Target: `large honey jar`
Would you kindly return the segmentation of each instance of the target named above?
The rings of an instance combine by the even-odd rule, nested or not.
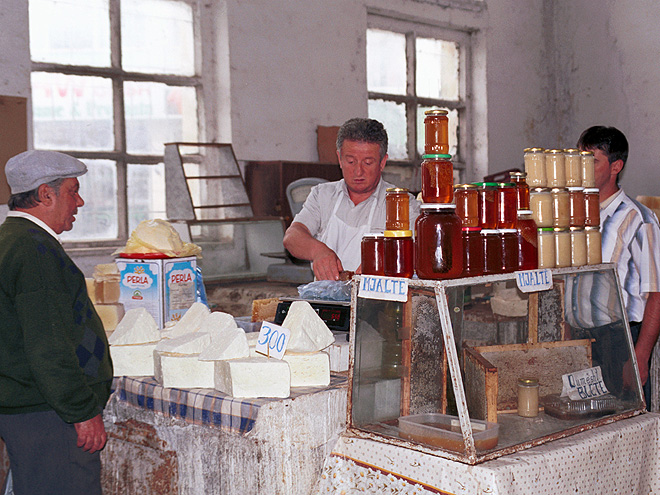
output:
[[[421,212],[415,224],[416,236],[416,269],[418,277],[424,279],[444,279],[460,277],[463,271],[463,255],[462,226],[461,221],[455,212],[455,204],[422,204],[420,208]]]
[[[451,203],[453,199],[453,165],[450,160],[451,156],[446,154],[424,154],[421,166],[422,198],[424,203],[440,203],[444,204]]]
[[[361,273],[367,275],[375,275],[384,276],[384,235],[381,233],[368,233],[363,235],[361,243]]]
[[[448,133],[448,119],[446,110],[435,109],[425,111],[424,127],[425,125],[425,154],[437,155],[449,153]]]

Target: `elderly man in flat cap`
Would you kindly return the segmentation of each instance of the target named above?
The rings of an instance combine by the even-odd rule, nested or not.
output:
[[[62,248],[57,235],[72,228],[78,208],[84,204],[79,192],[78,178],[88,170],[82,162],[65,154],[47,151],[28,151],[11,158],[4,169],[10,189],[9,213],[0,230],[0,436],[5,442],[9,457],[15,495],[60,494],[101,494],[100,471],[100,451],[107,441],[101,413],[109,397],[113,373],[107,339],[101,322],[88,296],[84,276]]]

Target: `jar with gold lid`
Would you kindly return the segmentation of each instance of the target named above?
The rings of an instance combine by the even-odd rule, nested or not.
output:
[[[586,188],[591,188],[596,187],[595,174],[595,170],[594,153],[590,151],[582,151],[580,152],[582,171],[582,186]]]
[[[552,227],[543,227],[538,229],[537,235],[538,249],[538,268],[552,268],[556,266],[556,256],[555,249],[554,230]]]
[[[602,244],[600,228],[597,226],[588,226],[584,228],[585,232],[587,249],[587,264],[591,265],[602,264]]]
[[[566,178],[566,187],[573,187],[582,186],[582,169],[580,151],[577,149],[564,149],[565,172]]]
[[[529,195],[530,189],[527,183],[526,179],[527,173],[515,171],[510,173],[510,182],[514,184],[516,188],[516,198],[517,202],[516,209],[519,210],[524,210],[529,209]]]
[[[570,221],[570,226],[583,228],[585,226],[586,218],[586,208],[584,191],[584,187],[568,187],[569,199],[569,207],[570,211],[569,215]]]
[[[571,246],[571,266],[575,267],[587,265],[588,258],[587,251],[587,246],[586,233],[584,228],[572,227],[570,228]]]
[[[365,275],[375,275],[384,276],[384,235],[381,233],[367,233],[363,235],[361,243],[361,272]]]
[[[424,154],[421,166],[421,171],[422,199],[424,203],[439,203],[444,204],[451,203],[453,199],[453,163],[450,161],[451,155],[445,154]]]
[[[553,227],[553,205],[552,196],[549,188],[535,188],[530,191],[530,210],[531,208],[533,218],[538,228],[545,227]]]
[[[568,228],[554,228],[555,252],[555,267],[559,268],[564,267],[571,267],[571,236]]]
[[[473,184],[458,184],[454,186],[454,201],[456,205],[456,214],[458,215],[462,222],[463,227],[479,227],[479,195],[477,186]]]
[[[383,248],[384,252],[383,272],[385,276],[394,277],[411,278],[414,273],[414,246],[411,230],[386,230],[384,233],[384,244]]]
[[[533,147],[524,149],[524,157],[525,171],[527,175],[526,180],[530,188],[541,187],[546,187],[547,183],[544,148]]]
[[[570,199],[568,189],[556,187],[551,189],[553,218],[553,226],[556,228],[568,228],[570,225]]]
[[[424,124],[425,128],[425,143],[424,154],[449,154],[448,131],[448,111],[440,109],[431,109],[424,112],[425,114]]]
[[[498,183],[497,188],[497,215],[498,213],[497,226],[498,229],[516,229],[517,213],[517,197],[516,188],[514,183]]]
[[[410,230],[409,215],[409,197],[408,190],[404,188],[388,188],[386,191],[386,229],[393,231]]]
[[[599,190],[598,188],[584,188],[585,214],[585,226],[600,226],[600,213]]]
[[[545,158],[547,182],[547,187],[556,188],[561,188],[566,187],[565,163],[563,150],[559,149],[553,149],[545,151]]]
[[[420,208],[421,213],[415,223],[416,237],[416,269],[418,277],[422,279],[444,279],[460,277],[463,270],[463,241],[461,233],[462,229],[461,221],[455,213],[456,206],[452,204],[422,204]]]
[[[517,414],[522,417],[530,418],[537,417],[539,412],[539,383],[537,378],[522,377],[518,379],[518,403]]]

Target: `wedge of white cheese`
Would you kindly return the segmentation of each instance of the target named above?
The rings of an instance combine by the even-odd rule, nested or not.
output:
[[[211,342],[211,338],[209,334],[200,332],[196,332],[169,339],[163,339],[156,345],[156,350],[160,352],[176,353],[186,355],[199,354],[203,351],[208,348]]]
[[[205,316],[198,331],[201,332],[205,332],[211,335],[212,339],[221,334],[226,330],[237,328],[237,324],[232,315],[222,312],[212,312]]]
[[[257,398],[261,397],[278,398],[289,398],[291,377],[288,363],[280,360],[263,357],[250,357],[238,359],[219,361],[214,361],[215,367],[214,388],[235,398]]]
[[[287,351],[302,353],[307,353],[320,351],[330,345],[335,341],[334,336],[327,326],[307,301],[294,301],[290,307],[286,317],[281,326],[289,329],[291,333],[287,347]]]
[[[161,335],[157,325],[154,319],[145,308],[135,308],[128,311],[121,320],[108,340],[111,345],[124,345],[156,342],[160,340]]]
[[[241,328],[235,327],[233,328],[226,328],[219,334],[214,334],[212,338],[209,346],[200,353],[199,360],[225,360],[249,357],[249,347],[245,332]]]
[[[197,332],[200,328],[204,320],[210,313],[210,311],[208,307],[202,303],[196,302],[191,305],[191,306],[176,324],[166,330],[166,335],[163,336],[171,339],[189,333]]]
[[[154,377],[163,387],[170,388],[213,388],[214,384],[214,363],[211,361],[200,361],[197,355],[186,355],[156,351],[153,354],[152,361],[154,364]]]
[[[153,343],[126,345],[110,345],[110,354],[113,362],[114,376],[154,376],[154,359],[153,355],[157,344]]]
[[[330,362],[328,354],[324,352],[318,352],[309,354],[286,353],[282,359],[289,364],[291,375],[291,387],[327,387],[330,383]]]

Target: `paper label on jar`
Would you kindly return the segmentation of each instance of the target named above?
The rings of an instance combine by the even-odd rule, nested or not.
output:
[[[562,375],[563,388],[561,394],[562,398],[567,396],[572,400],[581,400],[599,397],[608,394],[609,392],[603,380],[600,365],[592,368],[586,369],[571,373]]]
[[[520,291],[525,293],[541,291],[551,289],[553,285],[553,281],[550,269],[536,269],[538,270],[519,271],[515,272],[517,286]]]
[[[367,275],[362,275],[359,287],[358,297],[372,299],[389,300],[403,302],[407,302],[408,288],[408,279],[404,278],[397,278]]]

